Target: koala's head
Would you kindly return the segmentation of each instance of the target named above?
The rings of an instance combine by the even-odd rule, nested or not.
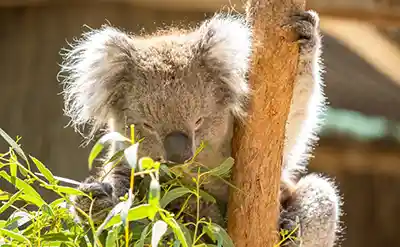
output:
[[[141,147],[141,152],[154,158],[160,158],[179,163],[191,157],[202,140],[218,149],[226,140],[226,135],[234,117],[244,116],[244,104],[249,91],[246,78],[251,47],[251,33],[244,20],[221,14],[201,24],[198,28],[192,30],[166,33],[140,37],[125,33],[115,28],[108,26],[84,34],[82,39],[77,41],[65,55],[61,73],[65,74],[64,85],[65,112],[71,119],[72,124],[76,127],[87,124],[91,125],[96,130],[113,118],[115,125],[111,127],[117,131],[122,131],[131,124],[135,124],[135,130],[139,138],[144,138]]]

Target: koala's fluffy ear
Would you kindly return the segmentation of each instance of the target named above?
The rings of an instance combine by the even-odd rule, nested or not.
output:
[[[212,71],[219,79],[220,85],[231,107],[233,112],[238,118],[245,114],[244,106],[249,94],[249,89],[247,81],[247,74],[249,66],[249,62],[251,53],[252,38],[251,29],[245,19],[240,17],[227,14],[218,14],[201,25],[197,31],[200,36],[198,44],[198,51],[206,67]]]
[[[65,103],[65,114],[71,118],[71,122],[74,127],[88,123],[92,124],[94,129],[105,123],[110,116],[110,111],[113,105],[119,99],[123,96],[125,86],[122,79],[134,61],[134,53],[135,49],[132,38],[118,29],[108,26],[103,26],[102,28],[84,33],[81,39],[70,45],[71,49],[67,50],[63,57],[60,74],[62,75],[64,88],[63,92]]]

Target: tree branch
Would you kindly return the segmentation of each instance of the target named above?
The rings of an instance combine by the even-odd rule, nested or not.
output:
[[[278,229],[279,203],[278,199],[286,121],[288,116],[293,92],[293,86],[296,72],[298,55],[298,46],[292,42],[291,33],[281,27],[288,21],[288,17],[297,10],[304,9],[304,2],[300,3],[293,0],[254,0],[248,2],[249,6],[247,10],[248,18],[252,20],[254,37],[251,69],[249,80],[253,93],[250,103],[249,115],[244,124],[236,124],[233,142],[233,156],[236,161],[233,172],[233,183],[239,190],[232,189],[228,209],[229,220],[228,225],[228,231],[237,247],[247,246],[252,247],[273,246],[278,236]]]

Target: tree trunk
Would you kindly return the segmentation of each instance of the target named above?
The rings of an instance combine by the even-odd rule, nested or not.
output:
[[[253,28],[253,50],[251,68],[249,80],[253,94],[250,103],[249,114],[244,124],[236,123],[233,141],[233,156],[236,161],[233,172],[233,183],[238,189],[232,189],[228,209],[228,231],[234,242],[236,247],[273,247],[277,242],[279,234],[278,224],[279,210],[279,192],[286,121],[288,116],[292,97],[298,57],[298,47],[293,41],[292,31],[281,27],[289,20],[289,16],[297,10],[304,9],[304,1],[288,0],[248,0],[247,14]]]

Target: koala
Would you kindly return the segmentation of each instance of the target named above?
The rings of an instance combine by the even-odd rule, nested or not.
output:
[[[185,30],[172,29],[150,35],[138,36],[125,32],[111,26],[103,26],[99,29],[89,31],[73,44],[64,56],[61,71],[65,76],[62,82],[64,86],[65,114],[71,118],[71,123],[77,130],[86,124],[92,127],[90,136],[105,125],[107,131],[125,132],[130,124],[135,124],[135,131],[138,138],[144,138],[139,150],[139,154],[174,163],[182,163],[191,158],[202,141],[206,141],[209,147],[198,155],[196,160],[210,168],[217,166],[231,155],[231,144],[234,120],[246,120],[247,103],[252,94],[247,80],[252,50],[252,30],[248,21],[243,16],[218,13],[196,26]],[[325,100],[321,75],[321,43],[318,14],[312,11],[303,11],[292,16],[288,25],[297,32],[300,54],[292,101],[286,129],[280,200],[282,206],[278,228],[293,230],[299,220],[300,228],[297,233],[303,247],[331,247],[337,242],[341,201],[335,183],[330,179],[317,174],[306,174],[308,158],[317,137],[325,107]],[[102,182],[91,176],[79,188],[86,192],[91,192],[96,199],[92,208],[97,220],[104,219],[109,209],[118,203],[118,198],[128,193],[130,169],[122,164],[111,170],[107,165],[100,174],[107,174]],[[216,197],[219,203],[227,204],[228,186],[219,180],[204,184],[204,189]],[[75,197],[74,202],[85,211],[89,211],[89,201],[83,197]],[[116,143],[111,148],[110,153],[114,153],[122,147]],[[287,246],[298,246],[298,242],[290,241]],[[209,211],[219,210],[215,207]]]

